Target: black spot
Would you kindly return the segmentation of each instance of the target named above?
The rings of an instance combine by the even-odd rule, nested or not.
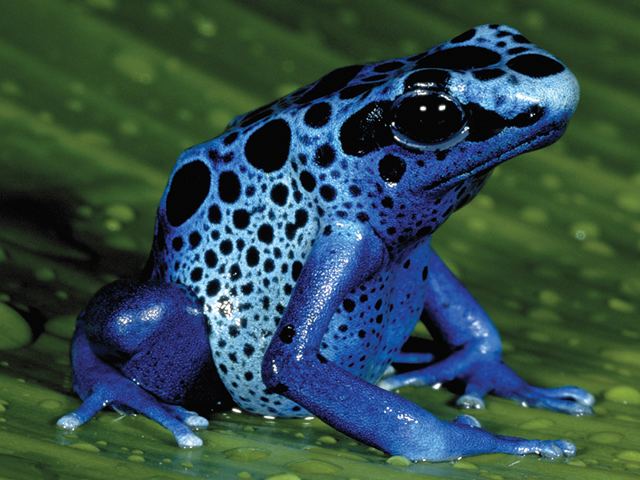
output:
[[[473,71],[473,76],[477,79],[483,81],[489,80],[500,77],[506,73],[503,69],[483,69],[481,70]]]
[[[270,196],[272,201],[278,205],[283,206],[285,205],[288,197],[288,188],[286,185],[279,183],[272,188]]]
[[[316,181],[313,175],[304,169],[300,174],[300,180],[302,185],[304,189],[310,192],[314,190],[316,185]]]
[[[359,196],[361,193],[361,188],[356,185],[350,185],[349,190],[350,194],[355,197]]]
[[[409,268],[411,263],[410,260],[411,259],[407,259],[403,265],[404,270]]]
[[[508,67],[517,72],[531,77],[538,78],[553,75],[561,72],[564,70],[564,66],[555,60],[549,57],[537,54],[526,54],[513,58],[506,63]]]
[[[376,72],[380,73],[384,73],[389,72],[395,70],[404,66],[404,63],[399,61],[389,61],[391,62],[387,62],[376,65],[373,70]]]
[[[355,308],[355,302],[352,300],[347,298],[343,300],[343,308],[348,312],[353,312],[353,311]]]
[[[279,335],[279,339],[284,343],[288,344],[292,343],[293,339],[294,338],[296,333],[295,328],[291,325],[288,325],[284,326]]]
[[[364,338],[366,336],[366,332],[363,330],[359,330],[358,333],[358,337],[360,338]]]
[[[239,279],[242,275],[240,268],[238,264],[234,264],[230,267],[229,272],[229,274],[232,281],[235,281]]]
[[[265,243],[270,244],[273,240],[273,229],[270,225],[266,224],[264,224],[259,227],[258,232],[258,236],[259,240]]]
[[[474,68],[480,68],[495,64],[501,60],[501,56],[497,53],[491,50],[485,48],[473,46],[461,46],[438,51],[423,58],[415,65],[420,68],[427,67],[435,67],[464,70]]]
[[[446,70],[436,69],[421,69],[423,70],[418,70],[412,73],[405,79],[404,84],[406,90],[419,89],[427,89],[437,87],[442,88],[446,85],[450,78],[450,74]]]
[[[405,163],[402,159],[392,155],[386,155],[379,163],[378,167],[379,173],[383,180],[389,183],[395,184],[399,182],[406,171],[406,167]]]
[[[318,353],[316,356],[318,360],[321,364],[325,364],[329,362],[328,361],[322,354]]]
[[[369,219],[369,215],[365,212],[358,212],[358,214],[356,216],[357,219],[362,222],[367,222]]]
[[[249,247],[246,253],[246,261],[248,265],[252,267],[257,265],[259,262],[260,257],[259,252],[256,248],[252,246],[253,247]]]
[[[238,209],[233,212],[233,222],[235,227],[239,229],[245,229],[249,225],[250,221],[250,214],[246,210],[242,209]]]
[[[393,137],[391,131],[388,127],[386,120],[386,114],[392,103],[384,100],[384,102],[374,102],[370,103],[351,116],[345,121],[340,130],[340,141],[344,152],[349,155],[362,156],[367,154],[379,148],[393,144]]]
[[[219,206],[214,204],[209,208],[208,213],[208,218],[211,223],[215,224],[219,224],[221,220],[222,216],[221,210],[220,210]]]
[[[272,394],[283,394],[287,392],[288,391],[288,387],[282,383],[279,383],[273,387],[265,389],[265,393]]]
[[[182,248],[184,244],[182,237],[175,237],[172,241],[172,246],[175,251],[180,251]]]
[[[209,281],[207,285],[206,292],[208,296],[215,296],[220,290],[220,286],[221,288],[220,282],[216,279]]]
[[[393,208],[394,204],[392,197],[386,196],[382,199],[381,203],[385,208],[389,208],[389,209]]]
[[[265,260],[263,265],[264,271],[268,273],[272,272],[275,268],[275,264],[273,260],[269,258]]]
[[[238,176],[233,171],[224,171],[219,174],[218,185],[219,196],[221,200],[227,203],[234,203],[239,198],[241,191],[241,185]]]
[[[361,65],[356,65],[339,68],[329,73],[323,77],[308,91],[296,102],[299,103],[307,103],[311,101],[331,94],[341,89],[349,83],[360,71],[362,67]]]
[[[320,166],[325,168],[330,166],[334,162],[335,156],[335,151],[331,145],[327,144],[323,144],[316,150],[314,158],[315,163]]]
[[[182,166],[175,174],[171,182],[166,199],[166,214],[168,222],[173,226],[178,226],[182,224],[196,212],[209,193],[210,183],[210,172],[208,167],[201,161],[193,161]]]
[[[231,133],[224,138],[223,143],[228,146],[229,145],[235,142],[235,141],[238,137],[238,133],[239,132],[235,131]]]
[[[245,156],[251,165],[268,173],[276,171],[283,167],[287,160],[289,153],[291,137],[291,131],[287,122],[281,119],[277,119],[268,122],[255,131],[249,138],[245,146]]]
[[[196,247],[200,244],[201,240],[201,236],[198,232],[194,231],[192,232],[191,232],[188,238],[191,248],[195,248]]]
[[[425,266],[422,271],[422,280],[425,281],[427,279],[428,275],[428,266]]]
[[[244,376],[245,380],[249,381],[253,380],[253,373],[249,371],[248,371],[244,373]]]
[[[507,54],[511,55],[515,55],[526,51],[529,49],[526,47],[517,47],[507,50]]]
[[[255,347],[250,344],[246,343],[243,348],[243,352],[246,357],[251,357],[255,351]]]
[[[228,328],[229,335],[234,338],[238,336],[240,334],[240,330],[237,325],[230,325]]]
[[[217,256],[215,252],[211,250],[207,250],[205,253],[205,262],[208,268],[214,268],[217,264],[218,260]]]
[[[512,35],[512,39],[517,43],[532,43],[527,38],[520,34],[514,34],[516,35]]]
[[[471,29],[457,36],[450,41],[452,43],[461,43],[467,41],[471,39],[475,36],[476,31],[475,29]]]
[[[325,102],[321,102],[311,106],[305,114],[304,118],[304,122],[309,126],[315,128],[319,128],[323,126],[328,122],[331,115],[331,105]]]
[[[220,252],[225,255],[229,255],[232,252],[233,248],[233,244],[231,240],[227,239],[223,240],[220,244]]]
[[[294,261],[292,268],[291,275],[293,280],[296,281],[299,277],[302,270],[303,264],[299,261]]]
[[[199,267],[195,267],[191,272],[190,277],[193,282],[201,281],[203,273],[203,269]]]
[[[370,83],[365,84],[358,84],[351,86],[345,88],[341,90],[340,95],[340,99],[349,99],[354,98],[369,92],[378,84]]]
[[[330,202],[336,199],[336,192],[335,188],[329,185],[322,185],[320,188],[320,194],[325,201]]]

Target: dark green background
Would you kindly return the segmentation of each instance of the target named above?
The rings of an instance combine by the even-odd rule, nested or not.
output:
[[[402,479],[436,477],[501,479],[518,478],[637,478],[640,473],[640,363],[638,315],[640,311],[640,168],[638,164],[640,6],[637,1],[557,1],[302,2],[292,1],[249,2],[1,0],[0,15],[0,478],[177,478],[200,475],[211,478],[259,478],[288,472],[302,478]],[[597,394],[596,416],[579,418],[524,408],[493,397],[477,416],[491,431],[528,437],[573,439],[579,455],[569,463],[494,455],[441,464],[389,465],[383,456],[316,421],[269,420],[231,413],[217,416],[204,436],[204,449],[179,451],[168,433],[144,418],[105,413],[70,436],[55,429],[55,419],[79,404],[70,390],[70,370],[67,354],[74,316],[96,288],[118,275],[132,273],[143,263],[150,244],[155,208],[174,160],[183,148],[217,135],[232,116],[259,106],[339,66],[417,53],[480,23],[508,23],[570,65],[582,86],[582,101],[568,132],[558,144],[501,166],[478,199],[453,217],[436,236],[436,246],[493,316],[505,339],[506,360],[532,382],[546,387],[574,382]],[[459,413],[447,403],[454,398],[449,392],[407,388],[401,393],[447,419]]]

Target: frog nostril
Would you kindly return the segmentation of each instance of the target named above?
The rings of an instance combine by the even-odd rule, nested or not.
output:
[[[527,111],[520,114],[515,117],[509,122],[510,126],[514,126],[520,128],[533,125],[543,116],[545,109],[541,106],[537,104],[529,108]]]

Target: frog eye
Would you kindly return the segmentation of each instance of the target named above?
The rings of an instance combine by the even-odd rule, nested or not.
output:
[[[396,141],[409,148],[421,150],[438,150],[450,147],[464,139],[469,132],[465,113],[461,106],[453,99],[444,93],[427,90],[415,90],[402,95],[395,100],[391,109],[391,130]]]

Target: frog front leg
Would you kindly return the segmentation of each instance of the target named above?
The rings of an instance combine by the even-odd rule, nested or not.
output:
[[[190,428],[207,428],[208,421],[196,413],[185,409],[182,405],[211,405],[216,376],[207,339],[205,319],[198,304],[190,293],[178,285],[159,283],[143,283],[120,280],[104,287],[94,296],[78,319],[72,345],[73,388],[83,401],[79,408],[59,419],[56,425],[67,430],[74,430],[89,420],[105,407],[110,406],[117,410],[134,410],[154,420],[172,432],[179,446],[187,448],[203,445],[201,439],[192,432]]]
[[[272,393],[279,393],[296,402],[337,429],[363,442],[395,455],[403,455],[413,460],[440,461],[484,453],[537,454],[548,457],[569,456],[575,454],[575,446],[563,440],[549,441],[526,440],[510,437],[496,436],[482,429],[471,419],[464,417],[453,423],[443,422],[410,401],[358,378],[320,355],[320,346],[331,319],[338,306],[348,292],[384,267],[386,251],[382,243],[374,233],[361,225],[339,224],[327,229],[316,241],[302,271],[288,305],[263,360],[262,369],[263,380]]]
[[[489,317],[462,284],[446,266],[434,250],[430,254],[424,322],[434,338],[446,344],[451,353],[445,358],[423,368],[384,379],[378,386],[390,390],[406,386],[434,385],[458,379],[466,383],[465,392],[457,401],[457,405],[464,408],[484,408],[483,397],[489,393],[514,400],[526,406],[539,407],[576,415],[591,414],[594,397],[583,389],[573,386],[554,388],[540,388],[529,385],[502,361],[502,353],[500,337]]]

